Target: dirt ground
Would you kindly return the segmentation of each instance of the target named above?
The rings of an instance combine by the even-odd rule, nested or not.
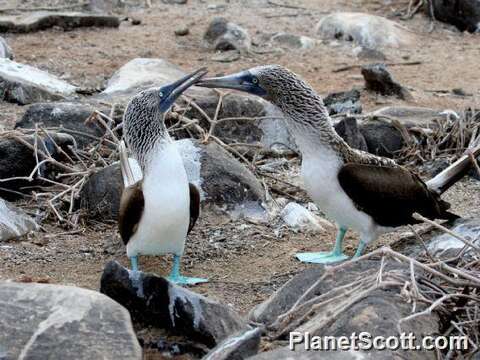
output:
[[[213,74],[228,73],[260,64],[279,63],[300,74],[322,94],[363,87],[359,69],[343,72],[332,72],[337,68],[362,62],[356,59],[349,44],[336,46],[320,44],[310,51],[269,54],[252,54],[232,63],[220,63],[212,61],[213,52],[202,45],[202,35],[213,16],[224,16],[247,28],[254,38],[262,32],[284,31],[314,37],[314,27],[323,14],[333,11],[362,11],[389,17],[409,3],[404,1],[394,3],[370,0],[290,1],[296,8],[274,6],[265,1],[232,0],[228,1],[189,1],[187,5],[168,5],[158,0],[152,0],[153,8],[127,11],[127,15],[141,20],[141,24],[136,26],[125,20],[118,29],[79,29],[66,32],[56,29],[29,34],[6,34],[5,38],[14,50],[16,61],[39,67],[80,86],[99,87],[122,65],[136,57],[164,58],[186,70],[207,66]],[[333,229],[320,234],[295,233],[278,223],[261,225],[205,214],[198,223],[188,241],[184,267],[188,275],[209,277],[210,283],[197,286],[195,290],[232,306],[243,314],[268,296],[296,272],[307,267],[295,260],[294,254],[299,251],[327,250],[332,246],[335,234]],[[362,101],[365,112],[389,104],[405,104],[457,110],[479,105],[480,89],[480,74],[478,63],[480,56],[480,35],[462,34],[448,26],[437,23],[432,33],[428,33],[431,21],[419,13],[413,19],[401,23],[417,36],[417,42],[402,49],[384,50],[389,62],[421,61],[417,66],[396,66],[389,68],[396,79],[412,90],[415,99],[409,102],[375,96],[362,91]],[[0,279],[38,280],[98,289],[102,270],[107,260],[116,259],[127,265],[127,260],[120,246],[115,224],[89,224],[72,231],[47,225],[38,233],[27,238],[0,244]],[[463,216],[479,216],[480,182],[465,178],[446,194],[445,198],[453,203],[453,211]],[[0,128],[11,128],[24,111],[24,107],[3,103],[0,107]],[[170,268],[170,257],[141,258],[141,269],[164,275]],[[384,237],[372,247],[398,240],[407,229],[402,229]],[[358,242],[357,235],[349,232],[346,241],[348,254],[353,254]],[[470,96],[442,95],[431,90],[449,90],[460,87]],[[190,34],[184,37],[176,37],[173,30],[184,25],[189,26]],[[224,6],[213,9],[212,5]]]

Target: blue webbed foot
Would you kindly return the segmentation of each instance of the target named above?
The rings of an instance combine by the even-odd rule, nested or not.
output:
[[[343,261],[349,258],[349,257],[342,253],[342,243],[347,229],[343,227],[340,227],[337,234],[335,245],[334,249],[330,252],[321,252],[299,253],[296,254],[297,259],[301,261],[301,262],[323,264],[327,264],[339,262]]]
[[[208,279],[204,278],[189,277],[178,274],[177,276],[169,275],[167,278],[169,281],[178,285],[193,285],[201,283],[205,283],[208,282]]]
[[[343,261],[349,259],[349,257],[341,252],[340,253],[330,252],[312,252],[308,253],[297,253],[296,255],[297,259],[303,262],[307,263],[326,264],[334,263]]]
[[[174,257],[174,261],[172,269],[170,274],[166,279],[176,284],[181,285],[193,285],[195,284],[208,282],[208,279],[203,278],[187,277],[180,274],[180,256],[176,255]]]

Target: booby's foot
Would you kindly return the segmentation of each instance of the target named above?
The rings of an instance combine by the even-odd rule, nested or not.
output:
[[[193,285],[201,283],[205,283],[208,282],[208,279],[203,278],[189,277],[181,275],[169,275],[167,278],[169,281],[178,285]]]
[[[173,265],[170,275],[167,278],[169,281],[179,285],[193,285],[195,284],[208,282],[208,279],[202,278],[188,277],[181,275],[180,270],[180,256],[174,254]]]
[[[348,259],[349,257],[341,252],[311,252],[307,253],[297,253],[296,258],[302,262],[308,263],[325,264],[335,263],[343,261]]]
[[[133,256],[131,257],[130,258],[132,271],[138,271],[138,256]]]

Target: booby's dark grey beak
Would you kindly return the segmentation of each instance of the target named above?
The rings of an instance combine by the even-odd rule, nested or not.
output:
[[[253,75],[247,70],[241,72],[230,75],[219,77],[208,78],[198,81],[196,85],[201,87],[214,88],[221,88],[232,89],[241,91],[253,94],[259,96],[264,96],[268,93],[260,86],[258,78]]]
[[[207,72],[207,68],[201,68],[197,70],[168,85],[161,87],[159,91],[161,99],[160,108],[161,112],[166,112],[173,104],[182,93],[191,86],[197,83]]]

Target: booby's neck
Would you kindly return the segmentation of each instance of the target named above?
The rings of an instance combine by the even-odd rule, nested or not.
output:
[[[164,124],[164,119],[153,118],[149,119],[136,119],[133,121],[125,121],[124,125],[125,137],[132,154],[139,163],[143,173],[148,173],[152,159],[156,156],[166,147],[173,142],[172,141]]]
[[[328,153],[331,157],[335,157],[342,161],[350,156],[352,150],[349,146],[336,132],[333,126],[333,123],[321,98],[316,93],[312,93],[308,102],[302,102],[293,106],[287,103],[281,103],[277,105],[279,107],[286,118],[287,126],[294,137],[297,145],[304,157],[312,156],[317,157],[324,155]]]

